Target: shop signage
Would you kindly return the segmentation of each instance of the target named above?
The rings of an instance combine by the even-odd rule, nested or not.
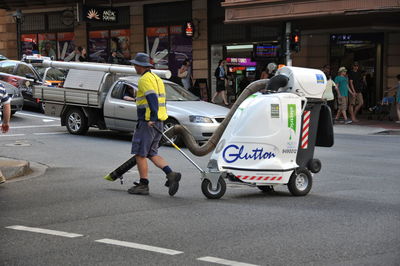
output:
[[[269,44],[256,44],[258,45],[254,45],[253,52],[254,57],[258,59],[276,57],[278,57],[278,46]]]
[[[252,58],[226,58],[226,61],[228,65],[241,66],[256,66],[256,62],[252,62],[251,59]]]
[[[84,6],[82,10],[83,10],[83,18],[85,21],[94,22],[107,22],[114,23],[118,22],[118,12],[117,10],[112,8],[102,7]]]
[[[194,27],[193,22],[189,21],[190,22],[186,22],[184,26],[184,33],[186,37],[188,37],[192,38],[194,34]]]
[[[378,42],[380,36],[375,34],[359,34],[355,33],[357,34],[332,34],[330,39],[332,43],[337,45],[352,44],[369,44]]]

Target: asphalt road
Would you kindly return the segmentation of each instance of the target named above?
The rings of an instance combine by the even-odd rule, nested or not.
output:
[[[206,200],[200,189],[200,174],[172,147],[162,147],[159,152],[167,159],[174,170],[182,172],[183,176],[180,189],[175,197],[168,196],[163,173],[154,167],[150,168],[150,196],[129,195],[126,191],[137,178],[136,168],[127,174],[123,185],[102,180],[103,176],[129,157],[131,135],[91,130],[87,136],[74,136],[67,133],[66,129],[59,126],[59,121],[34,112],[21,112],[12,119],[12,127],[9,135],[0,135],[0,156],[22,159],[40,163],[48,167],[44,175],[24,180],[12,181],[0,186],[0,265],[311,265],[400,265],[400,174],[400,136],[389,136],[337,134],[334,148],[316,148],[315,157],[322,161],[322,171],[314,177],[314,185],[309,195],[302,197],[291,197],[285,186],[277,188],[275,193],[264,193],[255,188],[229,185],[224,197],[219,200]],[[207,165],[208,157],[192,157],[202,168]]]

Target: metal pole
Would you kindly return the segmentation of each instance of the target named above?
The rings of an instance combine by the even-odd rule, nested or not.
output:
[[[16,59],[20,60],[22,57],[22,53],[21,49],[22,51],[21,44],[21,18],[16,18],[17,34],[17,56],[18,58]]]
[[[288,66],[292,66],[292,62],[290,49],[290,45],[291,27],[291,22],[286,22],[286,29],[285,33],[286,41],[286,65]]]

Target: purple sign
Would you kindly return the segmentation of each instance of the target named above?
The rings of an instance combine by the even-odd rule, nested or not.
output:
[[[226,61],[228,65],[241,66],[256,66],[256,62],[252,62],[250,58],[226,58]]]

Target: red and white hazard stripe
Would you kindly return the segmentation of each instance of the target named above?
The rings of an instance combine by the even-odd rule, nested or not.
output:
[[[278,181],[282,180],[283,176],[247,176],[237,175],[236,177],[239,179],[249,181],[247,180],[254,181]]]
[[[307,149],[308,147],[309,132],[310,122],[311,111],[304,111],[303,116],[302,136],[301,143],[301,149]]]

